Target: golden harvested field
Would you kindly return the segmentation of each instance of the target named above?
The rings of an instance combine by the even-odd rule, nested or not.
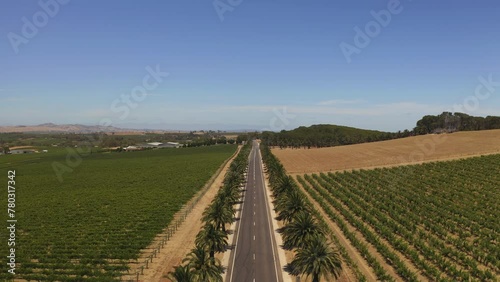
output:
[[[275,148],[271,151],[280,159],[289,174],[300,174],[316,172],[346,170],[363,168],[386,167],[408,164],[413,164],[432,161],[456,159],[473,156],[500,153],[500,130],[488,130],[486,131],[460,132],[449,134],[432,134],[379,142],[315,149],[283,149]]]

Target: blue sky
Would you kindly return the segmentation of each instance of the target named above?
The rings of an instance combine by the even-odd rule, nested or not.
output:
[[[463,111],[475,115],[500,115],[500,1],[472,1],[393,0],[387,1],[224,0],[208,1],[177,0],[161,1],[133,1],[57,0],[23,1],[6,0],[0,3],[0,125],[37,124],[48,122],[93,124],[106,123],[122,127],[175,129],[288,129],[303,125],[328,123],[391,131],[413,128],[417,119],[426,114],[438,114],[443,111]],[[141,99],[134,100],[130,93],[142,87],[144,78],[153,85]],[[158,81],[149,76],[148,67],[169,74]],[[346,58],[341,45],[357,49]],[[368,43],[354,40],[356,36],[368,37]],[[480,77],[493,82],[483,88]],[[373,13],[389,16],[377,21]],[[121,99],[124,95],[132,98],[128,104]],[[357,34],[356,27],[365,34]]]

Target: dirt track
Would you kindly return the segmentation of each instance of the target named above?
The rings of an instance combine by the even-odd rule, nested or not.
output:
[[[386,141],[316,149],[283,149],[275,148],[271,151],[280,159],[289,174],[300,174],[327,171],[336,171],[366,168],[384,167],[433,161],[456,159],[487,154],[500,153],[500,130],[489,130],[487,131],[463,132],[437,135],[433,134]]]

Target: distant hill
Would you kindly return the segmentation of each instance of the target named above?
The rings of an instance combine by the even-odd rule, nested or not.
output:
[[[66,124],[58,125],[51,123],[44,123],[44,124],[29,126],[22,125],[16,126],[0,126],[0,133],[20,132],[27,133],[93,133],[97,132],[112,133],[112,132],[119,133],[125,132],[136,133],[144,132],[144,130],[126,129],[119,128],[111,126],[92,126],[77,124]]]
[[[302,126],[292,130],[286,131],[284,130],[278,133],[274,132],[263,132],[261,136],[264,143],[273,146],[298,148],[303,147],[309,148],[314,147],[318,148],[364,143],[368,142],[381,141],[406,137],[434,133],[448,133],[460,131],[470,131],[500,129],[500,117],[496,116],[478,117],[472,116],[462,113],[456,113],[444,112],[439,115],[426,115],[416,123],[416,127],[411,131],[406,130],[393,133],[373,130],[368,130],[344,126],[323,124],[314,125],[307,127]]]
[[[399,137],[398,133],[394,133],[362,129],[344,126],[323,124],[313,125],[308,127],[302,126],[292,130],[286,131],[284,130],[278,133],[274,132],[263,132],[261,136],[263,142],[271,146],[290,147],[329,147],[333,146],[353,144],[393,139]]]

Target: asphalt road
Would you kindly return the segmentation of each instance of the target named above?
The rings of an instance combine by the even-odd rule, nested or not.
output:
[[[241,217],[236,226],[235,236],[236,244],[230,258],[226,281],[233,282],[279,282],[283,281],[274,234],[271,222],[268,199],[265,194],[264,185],[264,178],[262,170],[262,161],[258,143],[254,141],[250,156],[246,187],[244,192]]]

